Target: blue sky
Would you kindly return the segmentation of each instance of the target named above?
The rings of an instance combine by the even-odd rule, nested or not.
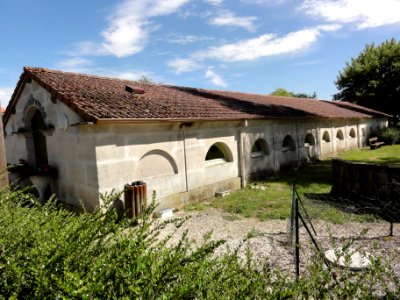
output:
[[[400,39],[400,0],[235,0],[122,0],[118,1],[104,0],[89,1],[75,0],[64,1],[46,0],[0,0],[0,99],[2,107],[6,105],[25,65],[129,79],[137,79],[144,75],[159,83],[213,89],[219,89],[268,94],[280,86],[295,92],[317,93],[319,99],[330,99],[336,91],[334,80],[347,61],[356,56],[363,50],[366,44],[379,43],[391,38]]]

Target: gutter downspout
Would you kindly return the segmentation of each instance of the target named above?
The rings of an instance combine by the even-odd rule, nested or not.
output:
[[[320,127],[319,127],[317,122],[315,123],[316,133],[316,143],[317,155],[318,159],[322,159],[322,149],[321,140],[320,135],[321,137]]]
[[[188,179],[187,164],[187,160],[186,145],[186,141],[185,131],[186,125],[183,125],[182,128],[182,138],[183,146],[184,160],[184,164],[185,182],[185,191],[188,192]]]
[[[273,169],[275,174],[278,170],[278,168],[276,162],[276,153],[275,136],[275,126],[273,122],[272,127],[272,141],[273,157]]]
[[[295,128],[297,139],[297,158],[298,156],[297,166],[299,166],[301,162],[300,147],[301,143],[300,145],[300,137],[298,132],[298,128],[297,121],[295,121]],[[303,146],[304,148],[304,145]]]
[[[243,188],[246,186],[247,182],[246,183],[245,164],[243,136],[244,131],[248,126],[248,121],[244,120],[242,125],[239,127],[238,146],[238,159],[239,175],[241,179],[241,187]]]

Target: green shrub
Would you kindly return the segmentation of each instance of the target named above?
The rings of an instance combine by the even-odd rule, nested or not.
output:
[[[377,134],[379,141],[383,141],[386,145],[399,144],[400,142],[400,129],[392,127],[388,127],[378,130]]]
[[[113,211],[106,212],[98,210],[93,213],[76,215],[60,208],[52,200],[43,206],[38,205],[33,197],[20,192],[7,192],[0,193],[0,299],[44,299],[48,298],[55,299],[187,299],[243,299],[326,298],[334,298],[338,295],[353,298],[360,295],[376,295],[375,285],[395,282],[378,262],[370,272],[359,272],[350,278],[345,271],[337,270],[339,281],[332,275],[332,271],[322,267],[322,260],[314,259],[306,276],[297,281],[277,270],[256,265],[249,252],[245,261],[238,259],[237,250],[216,257],[213,252],[225,241],[211,241],[209,235],[205,237],[204,243],[198,246],[189,241],[186,232],[177,243],[167,246],[170,236],[160,237],[160,230],[166,226],[180,227],[184,220],[164,221],[152,221],[150,217],[154,204],[141,216],[137,226],[133,226],[131,221],[124,219],[120,221]],[[115,199],[118,195],[112,193],[104,198],[108,201]],[[253,239],[254,233],[247,236]]]

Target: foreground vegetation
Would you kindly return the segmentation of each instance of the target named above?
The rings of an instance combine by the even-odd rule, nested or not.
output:
[[[307,273],[297,281],[279,271],[269,268],[267,264],[253,264],[250,253],[245,261],[239,260],[235,251],[216,257],[213,252],[225,241],[211,241],[206,236],[203,245],[193,245],[184,234],[177,244],[167,247],[168,237],[162,239],[158,236],[161,229],[168,223],[159,223],[150,220],[151,206],[134,227],[127,219],[119,220],[113,211],[103,212],[99,210],[91,214],[75,215],[57,207],[52,200],[43,206],[37,204],[32,196],[19,192],[2,192],[0,198],[0,299],[133,299],[137,298],[144,299],[270,299],[299,298],[310,299],[331,298],[335,299],[358,298],[368,298],[386,294],[389,298],[400,292],[398,280],[386,265],[378,259],[373,259],[371,268],[363,272],[352,273],[347,269],[324,267],[320,256],[316,254],[312,259]],[[112,194],[104,198],[105,202],[118,196]],[[169,221],[179,228],[182,221]]]

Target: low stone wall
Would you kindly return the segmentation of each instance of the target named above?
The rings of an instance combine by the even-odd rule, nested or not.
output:
[[[368,198],[378,198],[385,201],[391,201],[395,196],[392,183],[394,181],[400,184],[400,167],[396,166],[392,166],[372,164],[351,162],[338,159],[332,159],[333,188],[332,192],[337,195],[345,197],[353,196],[358,194]]]
[[[176,208],[180,209],[188,204],[192,204],[209,199],[214,198],[216,192],[220,192],[222,191],[229,190],[233,191],[241,188],[241,181],[240,177],[236,177],[231,179],[204,186],[190,190],[189,191],[175,194],[162,198],[156,198],[156,201],[158,204],[156,211],[159,211],[165,208]],[[148,198],[148,202],[150,201]]]

